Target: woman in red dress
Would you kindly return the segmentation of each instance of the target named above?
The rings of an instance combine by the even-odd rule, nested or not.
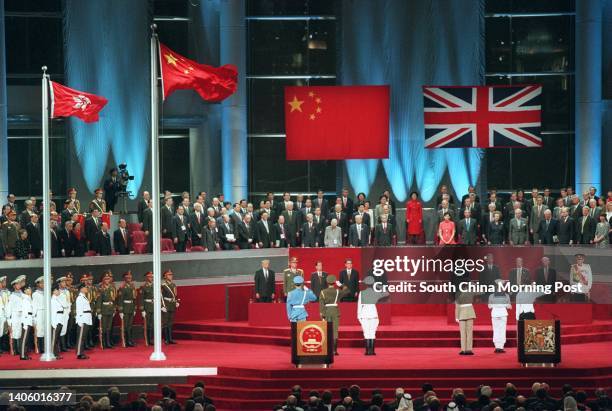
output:
[[[439,244],[442,245],[456,244],[455,239],[455,223],[451,219],[450,213],[446,212],[443,217],[444,219],[440,222],[438,232]]]
[[[421,244],[423,237],[423,216],[422,205],[418,198],[418,194],[415,192],[410,193],[410,199],[406,204],[406,221],[407,225],[406,232],[407,233],[406,240],[406,244]]]

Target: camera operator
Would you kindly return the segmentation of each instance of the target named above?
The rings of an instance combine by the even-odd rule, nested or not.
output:
[[[104,183],[105,200],[109,211],[114,211],[114,208],[117,201],[117,196],[121,189],[121,184],[120,179],[118,175],[118,168],[112,168],[109,172],[109,177]]]

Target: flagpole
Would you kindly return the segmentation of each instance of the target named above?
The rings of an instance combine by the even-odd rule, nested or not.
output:
[[[49,76],[47,73],[47,67],[43,65],[42,88],[42,145],[43,191],[43,217],[41,223],[43,230],[43,252],[44,296],[45,317],[44,342],[44,353],[40,356],[40,361],[54,361],[56,358],[53,352],[52,344],[51,309],[51,291],[52,287],[51,272],[51,263],[50,206],[51,202],[50,189],[50,169],[49,146]]]
[[[160,210],[159,175],[158,125],[158,102],[157,79],[157,58],[158,40],[156,30],[157,26],[152,23],[151,28],[150,58],[151,70],[151,165],[151,186],[153,206],[152,211],[152,232],[150,235],[152,239],[154,304],[153,315],[154,337],[154,350],[150,357],[151,361],[161,361],[166,360],[166,355],[162,352],[161,343],[161,278],[162,274],[161,269],[161,233]]]

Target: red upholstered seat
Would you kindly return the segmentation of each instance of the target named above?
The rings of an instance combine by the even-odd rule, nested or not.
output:
[[[172,240],[167,238],[162,238],[161,241],[161,251],[164,252],[168,253],[171,252],[175,252],[175,249]]]
[[[97,254],[94,250],[90,250],[85,253],[85,256],[96,256]]]
[[[133,243],[133,247],[135,255],[136,254],[143,254],[147,253],[147,243],[145,242],[139,242],[137,243]]]
[[[144,231],[136,230],[138,231],[131,231],[132,239],[133,243],[140,243],[145,242],[145,244],[147,240]]]
[[[128,231],[134,233],[132,232],[141,231],[141,223],[128,223]]]
[[[190,250],[192,251],[190,252],[201,252],[205,251],[204,247],[200,246],[192,246]]]

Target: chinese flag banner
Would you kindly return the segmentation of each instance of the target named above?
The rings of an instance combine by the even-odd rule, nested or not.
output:
[[[50,81],[51,107],[51,118],[74,116],[78,117],[87,123],[99,121],[99,113],[109,101],[106,98],[67,87],[56,82]]]
[[[306,87],[292,86],[285,89],[286,160],[331,160],[388,158],[389,148],[389,104],[390,94],[388,86],[320,86]]]
[[[183,56],[173,51],[164,45],[160,43],[160,65],[163,89],[163,100],[176,90],[181,89],[193,89],[205,100],[213,102],[218,102],[223,100],[233,94],[237,88],[238,71],[236,66],[230,64],[219,67],[215,67],[198,63]]]

